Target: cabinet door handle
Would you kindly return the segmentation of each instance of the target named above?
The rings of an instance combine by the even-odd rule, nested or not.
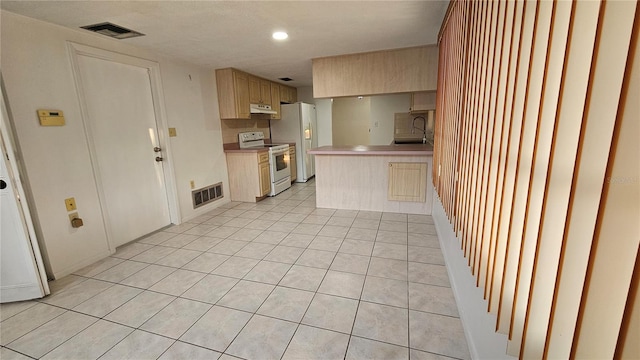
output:
[[[162,162],[163,160],[163,158],[159,156],[155,158],[155,161],[158,162]]]

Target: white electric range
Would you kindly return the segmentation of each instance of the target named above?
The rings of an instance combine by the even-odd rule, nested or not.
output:
[[[242,149],[253,149],[268,148],[271,180],[271,190],[268,196],[274,196],[291,187],[291,173],[289,161],[289,144],[264,144],[264,132],[245,132],[239,134],[239,147]]]

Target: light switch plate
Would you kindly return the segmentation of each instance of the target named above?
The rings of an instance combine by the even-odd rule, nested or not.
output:
[[[74,198],[73,197],[65,199],[65,203],[67,211],[72,211],[76,210],[76,203]]]
[[[176,128],[168,128],[168,132],[170,137],[176,137],[177,135],[177,133]]]

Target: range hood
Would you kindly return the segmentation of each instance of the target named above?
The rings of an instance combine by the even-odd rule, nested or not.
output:
[[[250,104],[250,113],[253,114],[277,114],[277,112],[273,110],[272,111],[271,105],[261,104]]]

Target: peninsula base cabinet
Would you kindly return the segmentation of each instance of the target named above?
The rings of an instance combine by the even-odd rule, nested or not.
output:
[[[265,151],[263,152],[248,152],[226,153],[226,157],[229,176],[229,186],[230,196],[232,201],[255,202],[269,194],[271,183],[269,163],[269,153]]]
[[[431,155],[410,155],[406,156],[380,155],[351,155],[341,154],[335,155],[315,153],[316,178],[316,203],[318,208],[327,208],[430,215],[432,208],[432,196],[433,190],[430,173],[433,159]]]

